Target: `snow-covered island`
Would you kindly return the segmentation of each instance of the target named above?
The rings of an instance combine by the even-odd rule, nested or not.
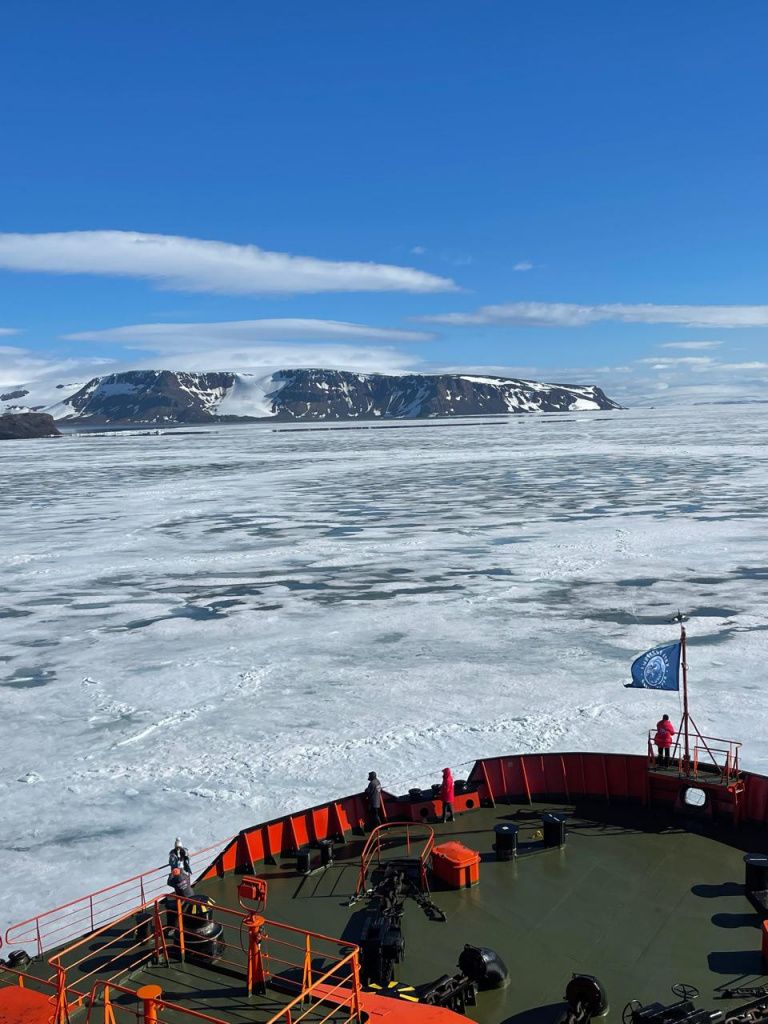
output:
[[[0,412],[40,411],[50,414],[55,420],[97,424],[124,423],[195,423],[238,420],[329,421],[372,419],[424,419],[445,416],[502,415],[522,413],[620,409],[598,386],[534,382],[519,379],[461,374],[368,374],[326,369],[282,369],[266,375],[240,372],[187,372],[151,369],[126,371],[93,378],[86,383],[57,384],[54,390],[22,387],[0,397]]]

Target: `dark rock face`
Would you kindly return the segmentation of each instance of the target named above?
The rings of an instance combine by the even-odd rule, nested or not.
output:
[[[66,402],[74,411],[76,418],[93,423],[134,422],[143,423],[158,422],[196,423],[209,421],[215,417],[217,404],[234,384],[235,375],[231,373],[193,373],[148,370],[144,371],[130,371],[94,378]]]
[[[588,403],[595,409],[619,409],[597,386],[544,385],[520,380],[478,377],[471,375],[424,375],[416,374],[392,376],[308,369],[293,371],[280,371],[274,375],[274,380],[286,382],[275,395],[275,414],[279,419],[334,420],[365,418],[419,418],[516,413],[539,411],[565,411],[586,406],[578,403]]]
[[[433,375],[411,374],[397,375],[367,374],[321,369],[281,370],[265,377],[227,372],[194,373],[148,370],[123,372],[96,378],[51,410],[56,417],[93,423],[191,423],[266,418],[284,421],[335,421],[361,419],[423,418],[620,408],[596,386],[546,384],[514,379],[455,374]]]
[[[28,439],[44,437],[61,436],[52,417],[48,414],[36,413],[25,413],[21,414],[8,414],[0,415],[0,440]]]
[[[0,394],[0,401],[4,402],[22,398],[30,393],[27,389],[17,389],[6,393]]]

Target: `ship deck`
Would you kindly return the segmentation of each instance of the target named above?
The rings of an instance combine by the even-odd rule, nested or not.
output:
[[[404,913],[405,961],[396,968],[397,981],[417,987],[454,971],[464,943],[494,948],[508,965],[511,981],[503,990],[479,994],[477,1006],[467,1010],[469,1018],[490,1024],[547,1024],[561,1005],[565,987],[573,972],[597,975],[607,992],[614,1020],[628,1001],[674,1003],[671,986],[680,981],[700,989],[699,1006],[724,1009],[733,1004],[714,1000],[719,990],[736,985],[759,985],[768,982],[760,951],[762,919],[744,895],[742,853],[764,849],[765,839],[742,828],[719,837],[697,826],[685,829],[671,815],[647,814],[638,806],[536,804],[529,808],[503,804],[464,813],[452,824],[435,824],[436,842],[453,839],[481,853],[480,883],[469,889],[451,890],[434,883],[431,896],[448,917],[444,923],[429,920],[419,906],[407,899]],[[268,918],[354,943],[358,942],[365,903],[347,906],[355,887],[363,838],[354,838],[335,849],[335,863],[305,876],[298,874],[295,856],[258,867],[257,874],[269,881]],[[133,989],[150,982],[161,985],[166,999],[225,1021],[265,1021],[290,999],[278,991],[247,998],[241,976],[212,967],[175,963],[140,969],[119,982]],[[531,811],[566,811],[569,831],[564,848],[543,849],[532,839],[540,823]],[[520,855],[512,862],[498,862],[493,850],[495,824],[510,820],[520,824]],[[236,874],[200,883],[196,891],[212,896],[219,907],[238,908]],[[177,1024],[174,1012],[163,1010],[162,1021]],[[43,973],[44,964],[35,964],[34,973]]]

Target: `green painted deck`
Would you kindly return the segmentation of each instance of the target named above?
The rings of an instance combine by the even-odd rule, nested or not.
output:
[[[721,839],[682,827],[675,819],[636,807],[537,805],[536,809],[564,810],[569,814],[567,844],[561,849],[523,849],[539,822],[516,819],[516,812],[531,809],[505,805],[465,813],[453,824],[435,825],[438,844],[444,836],[481,852],[480,884],[461,892],[433,886],[433,899],[449,917],[446,923],[429,921],[417,905],[407,900],[403,922],[407,957],[395,974],[399,981],[417,986],[454,971],[464,943],[492,947],[505,959],[512,982],[501,992],[483,993],[468,1016],[484,1024],[547,1024],[573,972],[595,974],[603,983],[610,1001],[609,1019],[618,1020],[628,1000],[674,1002],[669,986],[682,981],[700,989],[700,1007],[725,1008],[730,1004],[712,999],[719,987],[768,983],[760,952],[762,920],[743,894],[744,851],[765,849],[765,834],[733,830]],[[336,863],[305,877],[297,874],[295,857],[257,871],[269,884],[268,918],[354,942],[359,938],[363,904],[345,905],[355,888],[362,839],[353,839],[345,846],[336,846]],[[242,980],[210,968],[176,965],[148,968],[121,982],[133,988],[150,981],[161,984],[166,998],[229,1021],[264,1021],[288,1000],[283,996],[246,1000]],[[497,862],[492,848],[495,824],[512,819],[520,825],[521,852],[515,862]],[[237,876],[230,875],[199,886],[221,905],[237,908]],[[161,1019],[174,1024],[172,1013]]]

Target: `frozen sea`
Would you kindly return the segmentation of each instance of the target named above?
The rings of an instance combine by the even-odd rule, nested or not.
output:
[[[679,607],[691,614],[689,656],[694,714],[705,731],[742,738],[746,767],[768,771],[768,448],[768,405],[511,417],[483,425],[459,423],[379,429],[275,431],[268,426],[244,425],[155,435],[81,436],[0,445],[2,572],[0,684],[0,925],[162,862],[176,833],[195,849],[277,814],[360,789],[372,767],[392,791],[437,780],[445,763],[459,769],[477,756],[545,749],[645,751],[647,730],[665,710],[678,719],[678,696],[623,689],[634,655],[677,634],[669,619]]]

